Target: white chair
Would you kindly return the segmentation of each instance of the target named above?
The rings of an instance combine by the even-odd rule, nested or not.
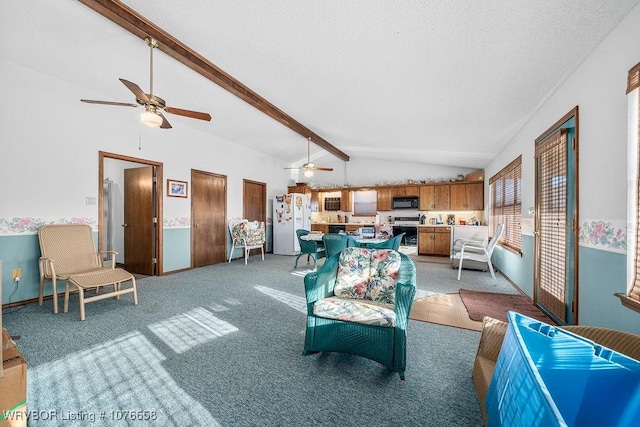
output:
[[[228,262],[230,263],[235,249],[241,247],[244,251],[244,260],[246,266],[249,255],[250,249],[261,249],[262,255],[262,259],[264,262],[264,245],[266,241],[265,223],[256,221],[250,222],[246,219],[239,219],[237,220],[230,220],[228,224],[232,242],[229,254],[229,258]]]
[[[481,262],[486,262],[493,278],[495,281],[495,275],[491,260],[492,253],[502,234],[504,226],[504,224],[498,224],[495,233],[487,245],[482,245],[472,242],[467,242],[463,243],[460,253],[460,258],[458,270],[458,280],[460,280],[462,267],[464,260],[469,260]]]

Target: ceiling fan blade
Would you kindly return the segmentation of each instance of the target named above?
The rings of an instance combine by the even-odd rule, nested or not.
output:
[[[136,107],[139,105],[137,104],[129,103],[117,102],[105,101],[93,100],[81,99],[82,102],[93,104],[110,105],[119,106]]]
[[[333,168],[320,167],[316,167],[312,169],[315,169],[313,170],[324,171],[333,171]]]
[[[151,103],[151,101],[141,88],[136,84],[121,78],[119,80],[135,95],[137,99],[145,103]]]
[[[168,129],[173,128],[167,120],[165,116],[158,111],[157,110],[157,114],[161,117],[163,121],[161,125],[160,124],[160,128],[164,129]]]
[[[206,121],[211,121],[211,115],[207,113],[200,112],[182,109],[171,107],[165,107],[164,110],[169,113],[188,117]]]
[[[303,168],[295,167],[286,167],[283,169],[294,170],[299,170]]]

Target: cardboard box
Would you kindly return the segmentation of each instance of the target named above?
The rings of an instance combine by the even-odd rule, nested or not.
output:
[[[27,362],[4,328],[2,330],[2,361],[4,377],[0,379],[0,427],[26,425],[26,398]],[[6,411],[15,411],[14,417],[5,418]]]
[[[474,172],[470,173],[465,176],[465,181],[484,181],[484,170]]]

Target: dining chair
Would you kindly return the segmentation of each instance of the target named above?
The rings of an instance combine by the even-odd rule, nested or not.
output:
[[[491,260],[492,254],[503,232],[504,224],[498,224],[495,232],[493,236],[490,240],[487,245],[484,245],[472,242],[464,242],[460,251],[460,258],[458,270],[458,280],[460,280],[462,267],[464,260],[469,260],[481,262],[486,262],[492,277],[495,281],[495,275]]]
[[[375,244],[367,244],[366,248],[373,249],[389,249],[398,250],[403,237],[406,233],[402,233],[389,239],[383,242]]]
[[[330,233],[322,236],[326,257],[328,258],[337,253],[341,252],[349,246],[349,237],[343,234],[334,233]]]
[[[310,262],[310,257],[313,256],[314,260],[314,269],[318,268],[317,267],[317,263],[318,259],[325,257],[325,249],[320,247],[319,246],[317,241],[311,240],[307,240],[300,238],[310,233],[309,230],[302,229],[298,229],[296,232],[300,248],[300,252],[296,258],[294,268],[297,268],[297,264],[299,259],[302,255],[307,254],[307,264],[311,263]]]

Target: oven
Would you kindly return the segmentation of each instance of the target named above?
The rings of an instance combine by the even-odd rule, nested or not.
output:
[[[406,246],[417,246],[417,225],[393,225],[393,235],[396,236],[402,233],[405,233],[401,241],[401,245]]]
[[[330,224],[328,226],[328,233],[344,233],[346,229],[346,226],[344,225]]]

